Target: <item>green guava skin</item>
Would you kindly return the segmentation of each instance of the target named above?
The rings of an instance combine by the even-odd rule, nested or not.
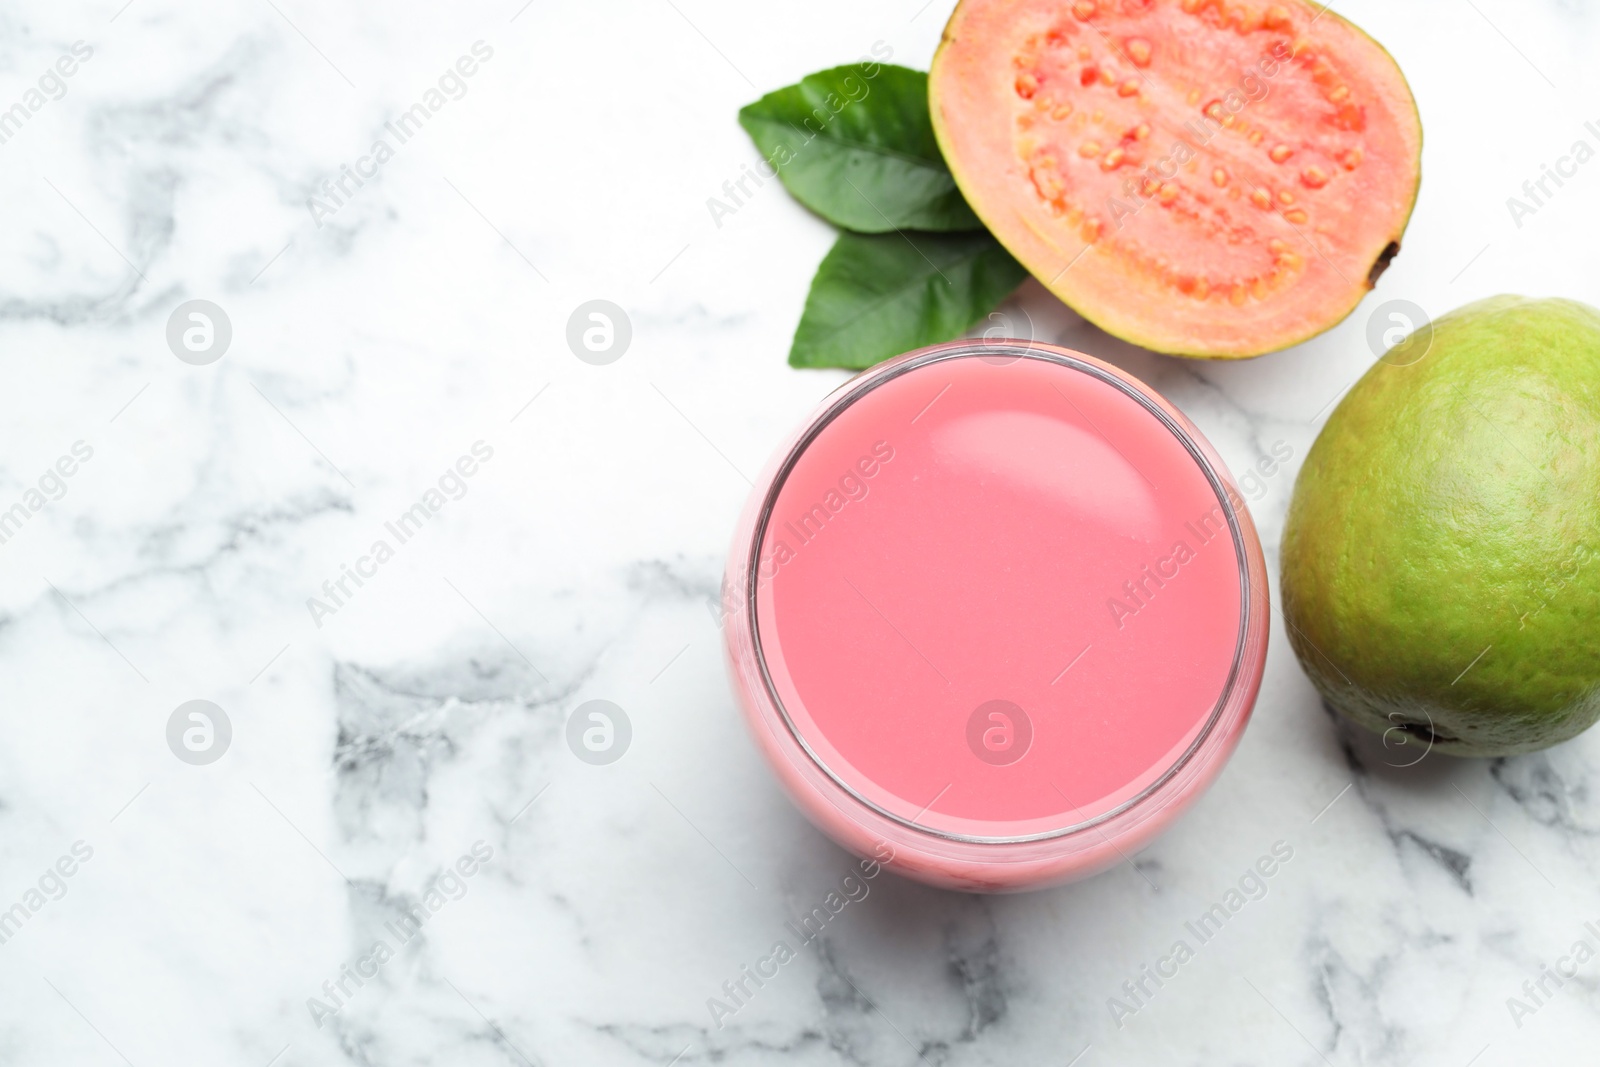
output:
[[[1503,756],[1535,751],[1574,737],[1600,719],[1600,311],[1575,301],[1501,296],[1470,304],[1435,321],[1431,349],[1410,365],[1376,362],[1338,406],[1314,444],[1296,481],[1282,544],[1280,588],[1288,638],[1307,674],[1329,705],[1387,740],[1461,756]]]

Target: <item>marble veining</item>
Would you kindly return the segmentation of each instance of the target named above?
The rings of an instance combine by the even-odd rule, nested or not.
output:
[[[898,63],[926,67],[951,2],[750,6],[718,0],[370,5],[178,0],[22,1],[0,16],[0,110],[22,99],[77,41],[94,52],[0,144],[1,501],[21,500],[77,441],[94,454],[0,546],[0,1060],[9,1065],[661,1064],[1476,1065],[1585,1062],[1600,1034],[1600,735],[1520,758],[1456,764],[1353,734],[1321,705],[1277,628],[1256,718],[1219,784],[1152,849],[1086,884],[986,900],[871,876],[811,828],[779,792],[744,732],[723,673],[716,605],[725,545],[752,478],[785,432],[846,375],[790,370],[783,361],[811,274],[832,234],[772,184],[725,217],[705,205],[756,154],[733,117],[758,94],[886,43]],[[1599,168],[1585,168],[1531,214],[1508,203],[1599,116],[1592,11],[1574,2],[1348,0],[1335,6],[1392,49],[1415,86],[1426,130],[1423,194],[1401,255],[1350,321],[1295,350],[1239,364],[1172,361],[1106,337],[1029,282],[1001,310],[1016,329],[1101,356],[1152,383],[1197,422],[1242,479],[1273,568],[1293,477],[1334,402],[1373,361],[1367,328],[1387,300],[1408,299],[1432,314],[1502,291],[1596,302]],[[400,115],[436,88],[449,100],[331,213],[313,207]],[[633,339],[613,364],[581,362],[565,341],[573,309],[600,298],[626,310]],[[188,763],[167,740],[173,709],[200,698],[225,710],[232,741],[216,763]],[[211,300],[231,322],[229,349],[210,364],[177,359],[167,320],[187,300]],[[570,743],[569,715],[600,698],[626,710],[632,742],[615,763],[584,762]],[[442,500],[402,541],[387,526],[433,492]],[[448,72],[491,49],[457,96]],[[308,611],[327,583],[340,591],[336,613]],[[493,458],[452,476],[478,442]]]

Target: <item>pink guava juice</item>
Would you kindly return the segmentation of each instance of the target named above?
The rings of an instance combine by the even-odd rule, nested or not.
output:
[[[1250,717],[1265,661],[1269,611],[1265,565],[1251,519],[1224,464],[1188,419],[1136,379],[1089,356],[1033,342],[961,341],[902,355],[858,376],[836,391],[776,454],[750,498],[734,540],[724,582],[725,635],[732,679],[757,743],[802,811],[845,848],[922,882],[969,891],[1016,891],[1085,877],[1129,857],[1167,826],[1217,776]]]

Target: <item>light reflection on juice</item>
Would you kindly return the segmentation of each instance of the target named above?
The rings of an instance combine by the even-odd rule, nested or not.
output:
[[[768,748],[798,742],[807,790],[822,790],[824,828],[833,814],[902,828],[914,847],[920,836],[998,847],[1103,832],[1083,827],[1142,804],[1206,742],[1230,700],[1239,703],[1240,658],[1265,652],[1265,576],[1242,503],[1229,508],[1225,472],[1214,485],[1196,454],[1192,431],[1180,436],[1135,383],[1080,356],[1057,362],[1038,346],[1024,358],[995,358],[991,349],[875,370],[822,416],[827,420],[758,493],[766,505],[754,580],[755,614],[749,649],[764,668],[762,694],[745,693],[760,733],[774,709],[792,741],[774,735]],[[1223,756],[1246,718],[1261,664],[1246,663],[1244,705],[1220,743]]]

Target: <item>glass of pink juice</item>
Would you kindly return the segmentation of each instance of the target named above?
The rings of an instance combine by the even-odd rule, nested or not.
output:
[[[799,807],[841,846],[917,880],[966,891],[1015,891],[1086,877],[1130,856],[1165,828],[1218,774],[1249,720],[1266,657],[1269,606],[1264,558],[1247,510],[1221,459],[1186,418],[1136,379],[1091,357],[1037,342],[961,341],[913,352],[878,365],[837,390],[774,456],[750,498],[736,533],[724,581],[725,638],[731,676],[756,742]]]

